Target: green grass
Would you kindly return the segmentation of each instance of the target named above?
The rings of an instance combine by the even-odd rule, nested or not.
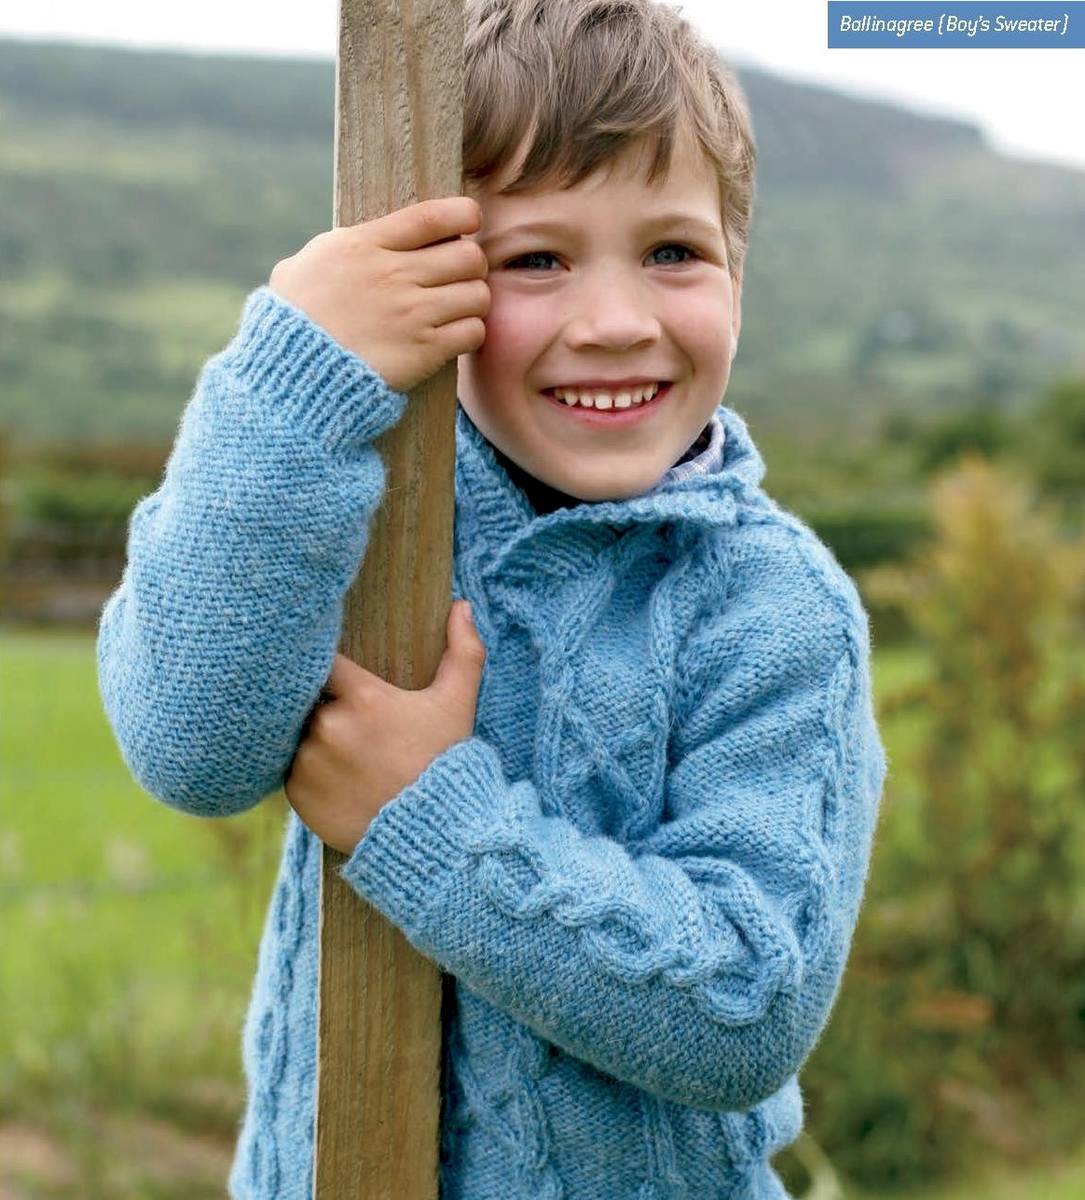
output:
[[[804,1132],[796,1143],[773,1162],[789,1191],[804,1200],[909,1200],[1081,1200],[1085,1195],[1085,1147],[1067,1160],[1024,1167],[995,1162],[979,1162],[961,1178],[936,1187],[887,1193],[846,1187],[838,1178],[832,1166]]]
[[[1081,1200],[1085,1195],[1085,1149],[1068,1162],[1027,1169],[990,1165],[970,1178],[934,1191],[897,1193],[892,1200]],[[871,1195],[855,1194],[847,1200],[881,1200]]]
[[[192,1130],[223,1136],[233,1132],[243,1100],[239,1034],[254,972],[259,935],[281,845],[286,800],[279,794],[240,817],[210,822],[176,812],[139,789],[124,765],[98,698],[93,637],[82,633],[0,632],[0,900],[5,951],[0,957],[0,1121],[41,1121],[71,1144],[77,1127],[102,1110],[158,1115]],[[89,1159],[80,1167],[80,1179],[88,1179]]]

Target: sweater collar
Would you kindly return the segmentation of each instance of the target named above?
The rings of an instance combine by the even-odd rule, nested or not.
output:
[[[492,566],[538,539],[593,543],[633,526],[690,525],[700,530],[734,524],[737,497],[760,486],[766,466],[748,431],[746,423],[738,413],[722,404],[716,409],[725,431],[723,458],[719,471],[673,481],[659,491],[619,500],[585,501],[540,516],[500,463],[492,447],[457,402],[456,417],[456,489],[457,519],[469,548],[484,553]]]

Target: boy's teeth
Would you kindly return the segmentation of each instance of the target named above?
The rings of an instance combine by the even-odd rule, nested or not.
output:
[[[639,405],[654,397],[661,385],[657,383],[645,387],[630,389],[614,394],[596,391],[581,392],[567,389],[555,389],[555,396],[569,406],[579,405],[604,410],[614,408],[621,409]]]

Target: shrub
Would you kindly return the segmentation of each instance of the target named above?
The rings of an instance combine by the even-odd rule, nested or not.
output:
[[[867,897],[834,1020],[803,1074],[811,1111],[810,1131],[844,1172],[863,1187],[884,1190],[946,1177],[980,1154],[1022,1158],[1063,1149],[1085,1133],[1085,1114],[1072,1099],[1085,1065],[1085,704],[1085,543],[1058,539],[1050,512],[1038,510],[1025,484],[977,457],[968,456],[934,483],[935,537],[905,565],[866,572],[863,593],[900,608],[929,664],[924,679],[880,704],[881,725],[907,718],[915,744],[907,762],[892,760]]]

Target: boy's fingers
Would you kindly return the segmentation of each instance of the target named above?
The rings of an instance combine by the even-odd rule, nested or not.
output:
[[[484,318],[490,310],[492,298],[488,284],[479,278],[445,284],[440,290],[428,289],[420,309],[434,326],[441,326],[465,318]]]
[[[416,252],[417,257],[413,267],[413,276],[418,284],[426,287],[439,286],[452,282],[476,279],[486,279],[489,272],[488,260],[485,253],[473,239],[458,237],[449,241],[426,247]]]
[[[448,348],[448,357],[476,351],[481,348],[485,341],[487,332],[485,321],[479,316],[458,319],[436,326],[435,331],[441,339],[441,344]]]
[[[379,219],[381,245],[388,249],[409,250],[456,238],[462,234],[476,232],[480,227],[480,206],[472,197],[457,196],[427,200],[395,211]]]
[[[449,690],[458,695],[461,689],[466,689],[477,695],[486,658],[486,647],[469,617],[466,603],[458,600],[452,607],[448,621],[449,638],[446,650],[437,668],[432,687]]]
[[[352,689],[379,677],[354,662],[342,654],[336,653],[328,678],[322,690],[321,700],[338,699]]]

